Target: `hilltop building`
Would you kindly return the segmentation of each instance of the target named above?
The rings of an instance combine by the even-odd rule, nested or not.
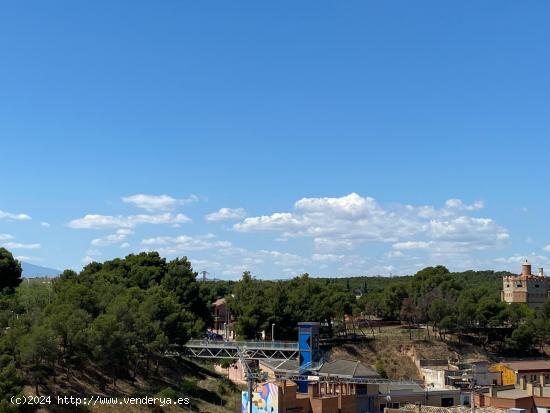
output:
[[[538,274],[535,275],[531,273],[531,264],[526,260],[522,265],[522,273],[516,276],[507,276],[503,277],[503,290],[501,293],[501,298],[503,302],[512,303],[524,303],[535,309],[543,304],[550,295],[550,277],[545,277],[543,268],[540,268]]]

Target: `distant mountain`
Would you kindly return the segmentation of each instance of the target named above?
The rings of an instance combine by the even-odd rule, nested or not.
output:
[[[62,272],[55,269],[44,267],[39,266],[25,262],[21,262],[23,273],[23,277],[52,277],[57,276]]]

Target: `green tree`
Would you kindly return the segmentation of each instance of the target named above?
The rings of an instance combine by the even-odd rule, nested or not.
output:
[[[19,345],[22,363],[30,374],[31,380],[34,384],[36,393],[39,394],[39,385],[43,382],[46,377],[50,376],[55,377],[55,373],[54,364],[58,356],[58,347],[54,333],[49,327],[42,325],[37,325],[32,328],[29,334],[24,335],[21,339]]]
[[[22,270],[20,262],[14,258],[11,252],[4,248],[0,247],[0,290],[6,289],[12,291],[20,284],[22,280],[21,276],[22,274]]]
[[[14,413],[18,411],[20,407],[10,402],[11,397],[18,395],[21,393],[24,382],[21,372],[16,369],[15,365],[9,356],[4,355],[0,357],[0,412],[7,413]]]
[[[400,319],[408,324],[409,330],[409,337],[412,341],[412,329],[417,313],[417,309],[412,299],[406,296],[403,300],[400,312]]]
[[[238,335],[244,338],[249,339],[257,338],[264,324],[266,318],[265,291],[261,283],[252,276],[250,272],[245,271],[242,276],[241,280],[236,284],[233,290],[233,296],[229,298],[228,303],[231,310],[236,318],[235,329]]]
[[[116,321],[116,317],[112,314],[102,314],[95,319],[90,326],[89,335],[89,339],[93,360],[104,371],[110,376],[115,385],[117,377],[124,374],[128,370],[130,354],[132,350],[130,332],[124,330],[122,325]]]

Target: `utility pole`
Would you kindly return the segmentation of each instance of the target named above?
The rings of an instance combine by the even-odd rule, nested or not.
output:
[[[475,393],[475,387],[477,383],[476,372],[476,366],[474,363],[473,368],[473,373],[471,382],[470,386],[471,390],[470,397],[470,403],[471,413],[475,413],[475,399],[474,401]]]
[[[253,413],[253,377],[250,373],[247,378],[248,383],[248,387],[249,405],[249,413]]]
[[[272,330],[271,334],[272,342],[276,341],[274,339],[274,337],[275,325],[277,324],[273,323],[272,326]]]

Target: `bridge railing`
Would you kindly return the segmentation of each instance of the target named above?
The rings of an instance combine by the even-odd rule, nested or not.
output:
[[[296,351],[298,350],[298,342],[269,341],[223,341],[200,339],[191,339],[184,346],[191,347],[200,347],[223,348],[230,348],[251,349],[270,349]]]

